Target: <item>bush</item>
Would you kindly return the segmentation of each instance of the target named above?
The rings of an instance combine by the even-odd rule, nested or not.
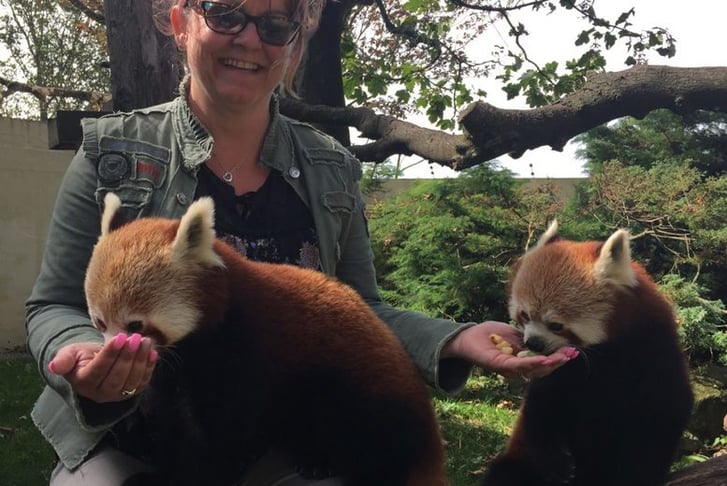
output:
[[[678,321],[680,325],[679,331],[682,338],[685,350],[692,366],[710,362],[716,362],[722,365],[727,365],[727,334],[725,330],[725,306],[721,300],[709,300],[701,296],[708,292],[696,282],[686,281],[683,277],[673,274],[665,274],[660,283],[661,289],[669,296],[674,303]]]

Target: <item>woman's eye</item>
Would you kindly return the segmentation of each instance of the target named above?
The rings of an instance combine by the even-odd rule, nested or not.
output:
[[[547,325],[548,330],[552,332],[558,332],[562,331],[564,327],[563,324],[558,323],[554,322],[548,322]]]
[[[127,324],[127,332],[132,333],[140,333],[143,329],[143,325],[142,321],[132,321]]]

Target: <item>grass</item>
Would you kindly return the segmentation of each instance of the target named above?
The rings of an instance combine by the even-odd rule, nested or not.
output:
[[[6,486],[44,486],[48,484],[55,457],[51,448],[44,440],[32,422],[30,415],[32,405],[42,390],[42,380],[36,370],[33,362],[26,356],[0,356],[0,483]]]
[[[511,429],[514,414],[512,410],[513,396],[503,381],[495,377],[475,376],[470,379],[465,390],[455,399],[439,396],[434,398],[448,452],[447,466],[452,486],[475,486],[487,460],[501,450]],[[42,382],[31,359],[25,355],[0,356],[0,483],[4,486],[47,486],[54,461],[54,453],[34,426],[30,417],[30,410],[42,388]]]
[[[435,395],[434,401],[442,429],[442,434],[447,444],[447,469],[451,484],[455,486],[473,486],[481,484],[481,478],[486,464],[503,449],[506,441],[512,429],[518,397],[502,378],[489,375],[475,376],[471,377],[464,391],[454,399]]]

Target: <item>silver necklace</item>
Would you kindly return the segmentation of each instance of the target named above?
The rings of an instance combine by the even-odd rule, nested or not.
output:
[[[228,171],[216,157],[215,161],[218,165],[223,171],[222,178],[226,183],[231,185],[234,177],[234,173],[237,169],[242,163],[242,160],[229,170]]]

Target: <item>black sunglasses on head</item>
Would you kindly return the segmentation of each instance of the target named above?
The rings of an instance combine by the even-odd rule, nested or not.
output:
[[[278,46],[284,46],[291,43],[301,28],[301,24],[281,14],[268,13],[260,16],[252,16],[241,10],[242,3],[235,5],[210,1],[203,1],[193,4],[188,0],[186,6],[193,9],[204,17],[206,25],[215,32],[228,35],[235,35],[239,33],[251,22],[255,25],[260,40],[268,44]]]

